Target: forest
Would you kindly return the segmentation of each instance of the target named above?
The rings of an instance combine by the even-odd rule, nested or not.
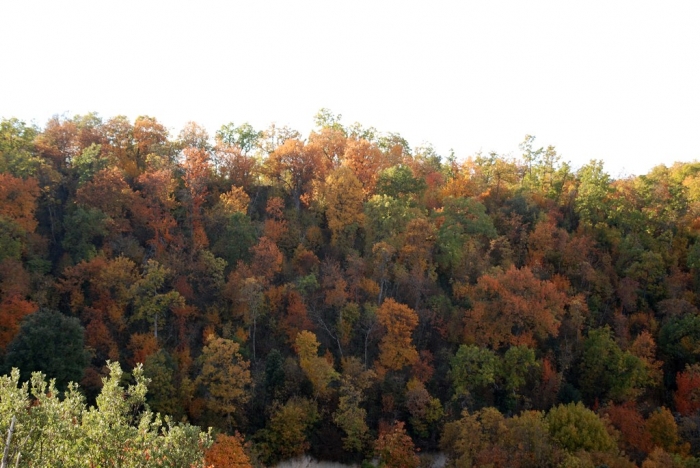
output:
[[[700,456],[700,162],[659,165],[645,175],[612,178],[598,159],[574,170],[552,146],[539,146],[534,136],[524,136],[519,155],[477,154],[465,159],[437,154],[429,144],[413,147],[399,134],[342,122],[342,117],[322,108],[308,137],[288,127],[225,124],[213,135],[192,121],[175,136],[154,117],[55,116],[42,128],[10,117],[0,120],[0,372],[0,437],[6,446],[2,466],[270,466],[305,453],[321,460],[401,468],[418,468],[421,454],[444,453],[449,467],[699,467]]]

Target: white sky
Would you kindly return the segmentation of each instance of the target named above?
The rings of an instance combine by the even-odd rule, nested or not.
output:
[[[610,175],[644,173],[657,164],[700,159],[700,1],[434,1],[188,1],[118,0],[59,1],[1,0],[0,11],[0,115],[43,124],[52,114],[81,114],[96,110],[102,117],[153,115],[177,134],[184,123],[192,119],[214,132],[221,124],[249,122],[262,130],[273,121],[308,133],[321,106],[343,115],[343,121],[401,133],[413,147],[429,141],[444,156],[452,147],[460,158],[482,151],[518,155],[517,147],[527,133],[537,136],[537,145],[553,145],[576,168],[593,158],[603,159]]]

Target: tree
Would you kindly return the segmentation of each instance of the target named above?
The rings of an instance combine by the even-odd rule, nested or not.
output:
[[[218,142],[214,149],[214,156],[217,173],[228,183],[235,187],[240,187],[248,193],[252,193],[255,188],[255,184],[260,176],[260,164],[258,159],[244,151],[237,146],[231,146],[225,143]]]
[[[142,207],[142,221],[148,231],[152,231],[152,237],[147,241],[155,250],[157,255],[161,255],[169,245],[177,244],[179,239],[176,234],[177,222],[171,212],[177,205],[174,196],[176,182],[172,170],[168,167],[161,167],[162,163],[155,158],[151,167],[137,178],[137,183],[141,186],[140,194],[143,199],[139,200]]]
[[[494,352],[486,348],[481,348],[474,345],[461,345],[455,355],[450,362],[450,377],[453,383],[454,398],[464,398],[475,397],[474,393],[479,390],[486,388],[494,384],[497,376],[498,368],[498,359]]]
[[[252,257],[251,266],[252,271],[255,276],[260,278],[260,281],[267,285],[271,282],[275,275],[281,271],[284,258],[282,253],[274,242],[269,238],[264,236],[259,239],[258,243],[251,248]]]
[[[599,160],[591,160],[588,164],[581,167],[577,173],[577,177],[579,181],[575,201],[575,210],[578,215],[581,222],[587,226],[594,227],[599,223],[605,221],[609,207],[609,197],[611,190],[610,181],[610,177],[603,169],[603,162]]]
[[[339,375],[334,369],[332,363],[327,358],[318,356],[318,350],[319,344],[314,333],[306,330],[303,330],[297,336],[295,342],[296,351],[299,357],[300,366],[313,385],[314,391],[316,397],[327,397],[329,390],[329,384],[333,381],[338,379]]]
[[[375,186],[378,174],[385,166],[385,162],[381,151],[373,144],[365,140],[360,140],[350,139],[347,144],[344,156],[345,164],[353,171],[357,178],[362,184],[365,197],[367,197],[374,193]]]
[[[364,217],[365,237],[368,246],[372,246],[380,242],[388,242],[397,243],[397,239],[404,231],[408,223],[420,213],[417,209],[411,209],[406,200],[398,200],[385,195],[373,195],[364,205]]]
[[[106,215],[105,225],[110,230],[118,233],[129,232],[131,228],[129,219],[136,200],[136,195],[124,178],[121,171],[113,167],[104,169],[95,174],[93,179],[81,186],[76,193],[76,201],[85,208],[96,208]]]
[[[340,381],[338,408],[333,415],[333,421],[347,434],[343,439],[343,446],[344,450],[361,452],[367,441],[369,434],[369,428],[366,421],[367,411],[360,406],[364,398],[363,393],[371,384],[376,375],[373,371],[364,369],[359,359],[352,357],[343,359],[343,371]]]
[[[49,309],[42,309],[32,314],[27,315],[21,324],[19,332],[8,346],[4,366],[7,371],[16,366],[21,370],[21,377],[24,381],[28,380],[33,372],[41,372],[56,380],[56,384],[61,391],[68,387],[69,382],[78,382],[82,379],[84,371],[88,363],[88,354],[84,347],[84,329],[76,318],[66,316],[56,311]]]
[[[406,389],[406,405],[408,410],[411,415],[409,421],[414,431],[422,437],[428,437],[429,433],[429,428],[438,422],[443,416],[443,409],[440,400],[431,396],[424,384],[415,378],[411,378],[407,384]]]
[[[374,451],[375,455],[379,460],[380,467],[395,468],[418,468],[420,460],[416,454],[416,450],[410,436],[406,433],[403,422],[399,421],[386,430],[380,433],[378,438],[375,442]]]
[[[331,244],[343,247],[353,247],[356,231],[363,223],[363,201],[364,197],[361,183],[348,167],[343,166],[333,171],[326,179],[324,193],[328,226],[332,233]]]
[[[418,316],[414,310],[389,298],[377,309],[376,315],[380,324],[387,331],[380,343],[380,354],[377,364],[378,370],[401,370],[404,366],[414,364],[418,359],[418,353],[412,342],[412,334],[418,323]]]
[[[591,402],[597,399],[611,399],[618,402],[632,399],[639,395],[643,389],[653,383],[650,370],[649,364],[628,351],[622,351],[614,340],[611,331],[607,326],[603,328],[590,330],[587,338],[584,342],[581,363],[581,376],[579,380],[580,387],[583,393]]]
[[[413,171],[407,165],[396,165],[381,171],[378,175],[376,190],[377,195],[383,195],[398,199],[402,197],[406,197],[410,196],[419,197],[427,187],[425,180],[414,176]]]
[[[674,395],[674,402],[676,410],[683,416],[689,416],[700,409],[700,365],[694,364],[692,365],[686,365],[685,371],[676,373],[676,385],[677,389]]]
[[[170,270],[162,266],[156,260],[148,260],[140,279],[135,282],[131,288],[131,294],[134,299],[134,312],[133,319],[152,321],[154,326],[154,335],[157,340],[158,336],[158,329],[159,323],[166,313],[175,308],[184,306],[184,300],[178,292],[173,290],[166,292],[161,292],[165,283],[167,276],[171,274]]]
[[[36,175],[37,170],[45,163],[38,157],[34,151],[34,141],[38,133],[38,129],[32,125],[28,125],[23,121],[16,118],[4,119],[0,119],[0,173],[7,173],[17,177],[25,178]]]
[[[39,187],[36,179],[32,178],[24,179],[19,178],[7,173],[0,173],[0,216],[15,223],[27,232],[32,232],[36,229],[37,223],[35,218],[36,202],[39,195]]]
[[[21,298],[17,295],[13,295],[3,298],[0,302],[0,353],[4,353],[8,345],[15,337],[19,331],[21,322],[26,316],[36,311],[38,307],[32,302]]]
[[[238,434],[231,436],[224,434],[218,434],[214,442],[205,453],[204,458],[206,465],[216,468],[220,467],[247,468],[253,468],[250,459],[244,449],[242,437]]]
[[[174,417],[181,416],[184,412],[181,403],[178,398],[178,390],[176,387],[175,377],[177,372],[177,364],[171,355],[165,349],[160,349],[155,353],[148,356],[143,364],[144,375],[149,381],[149,385],[147,399],[150,408],[157,412],[169,415]]]
[[[236,127],[232,122],[222,126],[216,132],[216,139],[227,146],[239,148],[242,153],[246,155],[255,149],[258,145],[258,141],[262,136],[263,131],[257,131],[247,122]]]
[[[195,382],[202,387],[204,392],[207,397],[206,402],[208,409],[217,415],[224,417],[228,426],[232,426],[232,417],[241,412],[241,407],[250,397],[248,389],[251,384],[250,363],[243,359],[239,351],[239,345],[234,341],[218,337],[212,334],[208,336],[200,358],[201,371]]]
[[[553,439],[565,449],[573,453],[579,450],[605,452],[615,450],[617,446],[614,440],[608,432],[604,423],[596,414],[579,403],[571,403],[566,405],[560,405],[551,409],[546,416],[546,420],[549,426],[549,432]]]
[[[505,353],[499,367],[499,376],[502,380],[504,389],[509,393],[508,400],[508,405],[514,405],[517,401],[519,397],[519,390],[527,383],[527,379],[537,375],[540,365],[536,360],[534,350],[525,346],[511,346]]]
[[[208,193],[208,185],[210,181],[211,171],[209,161],[209,154],[205,149],[189,146],[183,152],[185,158],[184,167],[185,173],[183,179],[188,192],[188,213],[192,240],[195,251],[208,245],[208,240],[202,224],[202,208],[206,200]]]
[[[76,384],[70,384],[64,392],[59,392],[53,381],[47,383],[44,375],[37,373],[32,375],[31,383],[20,384],[19,371],[15,368],[10,375],[0,377],[0,429],[4,435],[13,420],[13,433],[6,446],[8,458],[16,466],[54,466],[71,467],[100,466],[122,466],[127,467],[186,466],[194,468],[204,468],[203,452],[210,445],[209,436],[197,427],[173,423],[169,418],[161,419],[160,415],[151,413],[145,405],[146,381],[140,366],[132,372],[134,383],[125,388],[120,383],[124,376],[118,363],[108,363],[109,376],[103,379],[103,385],[94,407],[87,407],[83,395]]]
[[[661,350],[666,357],[666,362],[672,365],[674,369],[679,370],[683,368],[686,364],[695,364],[698,360],[700,349],[700,315],[692,309],[690,312],[668,317],[665,321],[659,331],[659,345]]]
[[[140,116],[135,119],[133,129],[133,136],[136,149],[136,159],[140,170],[144,170],[146,163],[147,156],[151,154],[162,154],[167,151],[168,137],[168,131],[165,126],[158,122],[156,118],[148,116]]]
[[[308,432],[314,424],[318,421],[319,417],[316,404],[310,400],[294,397],[283,405],[276,403],[272,409],[272,414],[266,427],[258,433],[261,448],[264,461],[269,464],[301,455],[310,447],[308,440]]]
[[[653,447],[651,436],[646,427],[645,420],[637,409],[635,403],[629,402],[622,405],[609,405],[604,408],[604,413],[613,425],[620,433],[621,448],[631,455],[642,455],[635,458],[641,459],[647,454],[652,451]]]
[[[469,297],[472,303],[471,309],[466,311],[464,334],[467,342],[499,348],[505,345],[533,345],[557,334],[567,303],[567,296],[554,283],[537,279],[529,268],[518,269],[512,265],[507,271],[499,273],[482,275],[475,286],[455,286],[455,296],[460,297]]]
[[[465,255],[465,244],[470,237],[474,237],[484,243],[489,240],[495,238],[497,234],[492,221],[486,213],[486,207],[475,199],[446,197],[444,201],[444,205],[441,211],[436,214],[438,219],[439,227],[437,234],[437,243],[438,253],[436,257],[438,263],[445,271],[454,272],[460,265]]]
[[[275,180],[289,192],[298,212],[301,207],[301,195],[311,190],[311,182],[316,177],[315,170],[318,165],[318,156],[316,152],[309,149],[300,141],[296,139],[289,139],[274,150],[267,160],[267,172],[270,177]]]
[[[195,122],[191,121],[185,124],[185,125],[178,135],[178,142],[182,148],[191,148],[191,149],[207,151],[210,149],[209,136],[207,131],[202,126]]]
[[[62,242],[62,246],[66,252],[70,253],[75,263],[82,261],[90,261],[98,254],[98,248],[102,247],[104,238],[109,234],[108,217],[100,209],[79,206],[69,210],[64,217],[66,227],[66,231]]]
[[[238,302],[244,306],[244,323],[248,326],[249,330],[248,334],[251,339],[251,346],[253,354],[253,359],[255,362],[257,355],[257,348],[256,344],[257,336],[257,325],[260,318],[265,312],[263,301],[264,294],[263,291],[264,283],[257,277],[248,277],[243,279],[239,282]]]
[[[549,435],[549,427],[543,412],[533,411],[526,411],[505,421],[508,432],[503,438],[502,444],[510,455],[510,461],[521,468],[532,468],[561,466],[561,452]]]
[[[667,452],[673,453],[677,452],[681,452],[685,449],[682,446],[680,437],[678,433],[678,427],[672,414],[667,408],[661,407],[654,411],[647,420],[645,425],[648,432],[650,434],[653,445],[661,448]]]
[[[321,166],[320,171],[325,174],[338,168],[343,163],[347,142],[346,132],[340,125],[325,125],[317,131],[312,131],[309,137],[309,146],[313,147],[321,156],[320,160]]]

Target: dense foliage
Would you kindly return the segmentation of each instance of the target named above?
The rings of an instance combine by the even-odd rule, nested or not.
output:
[[[175,138],[153,117],[101,119],[97,114],[53,118],[41,129],[12,118],[0,121],[0,348],[6,373],[0,400],[0,434],[6,434],[13,415],[17,421],[12,454],[34,464],[84,455],[83,466],[137,463],[180,440],[192,464],[268,464],[306,452],[325,459],[359,461],[374,457],[389,466],[416,466],[415,451],[445,450],[452,465],[531,466],[697,466],[700,439],[700,163],[656,167],[648,174],[614,180],[596,160],[574,171],[552,147],[538,148],[530,135],[523,140],[521,158],[480,153],[463,161],[438,156],[430,146],[412,148],[400,135],[342,123],[340,117],[322,109],[308,138],[289,128],[225,125],[213,136],[191,122]],[[56,389],[35,374],[29,387],[22,385],[37,370],[56,380]],[[214,428],[216,438],[174,421]],[[115,440],[103,454],[95,440]],[[167,425],[152,410],[169,416]],[[71,447],[66,438],[85,441]]]

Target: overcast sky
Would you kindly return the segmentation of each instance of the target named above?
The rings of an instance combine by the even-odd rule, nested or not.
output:
[[[459,158],[490,151],[518,156],[517,147],[526,134],[536,135],[538,145],[552,145],[576,168],[592,159],[603,159],[610,175],[646,173],[654,165],[700,159],[700,1],[450,1],[221,1],[59,1],[3,0],[0,4],[0,117],[16,117],[42,125],[52,115],[98,112],[102,117],[152,115],[177,134],[185,122],[194,120],[212,131],[230,121],[266,128],[272,121],[307,133],[313,126],[313,117],[322,106],[343,115],[343,121],[401,133],[414,147],[428,141],[444,156],[452,147]]]

